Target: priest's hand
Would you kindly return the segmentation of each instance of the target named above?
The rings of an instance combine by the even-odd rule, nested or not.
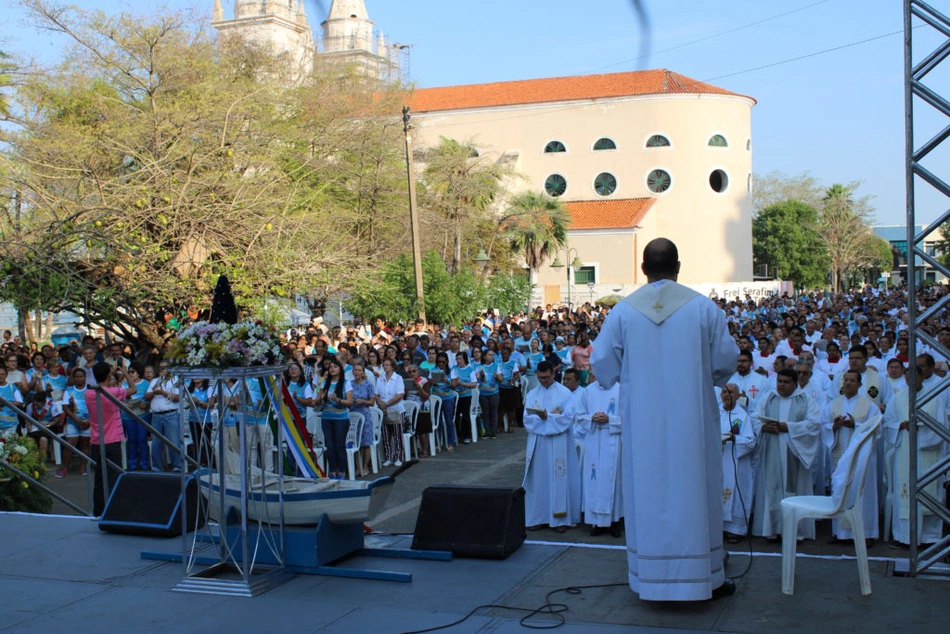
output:
[[[775,434],[779,433],[777,427],[777,423],[769,422],[762,425],[761,430],[762,432],[771,434]]]
[[[899,426],[899,430],[908,430],[909,428],[909,421],[902,421]]]
[[[591,418],[592,422],[599,424],[604,424],[609,422],[609,417],[606,413],[600,412],[596,412],[598,413],[593,414]]]
[[[776,425],[777,432],[775,433],[787,433],[788,431],[788,427],[786,423],[782,422],[778,422],[774,425]]]
[[[847,427],[853,429],[855,426],[855,421],[852,415],[843,416],[842,426]]]
[[[547,411],[542,409],[537,415],[538,415],[541,420],[547,420],[548,415]],[[556,413],[556,411],[552,411],[552,413]]]

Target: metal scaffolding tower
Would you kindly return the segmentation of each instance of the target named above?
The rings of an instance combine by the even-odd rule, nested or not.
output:
[[[941,94],[942,84],[939,69],[950,70],[950,19],[927,3],[916,0],[904,0],[904,52],[906,143],[906,220],[908,252],[909,371],[910,385],[908,440],[910,549],[910,575],[924,573],[950,576],[950,568],[943,562],[950,553],[950,534],[921,550],[918,546],[924,515],[938,517],[945,525],[950,524],[950,511],[945,503],[945,491],[940,485],[950,472],[950,455],[937,449],[917,451],[922,434],[935,434],[945,442],[950,442],[950,430],[922,408],[950,386],[950,374],[928,389],[916,390],[916,350],[918,339],[949,359],[950,351],[922,328],[928,320],[944,312],[950,302],[950,294],[920,310],[916,267],[919,258],[950,278],[950,269],[924,250],[924,239],[950,219],[950,208],[920,233],[916,232],[917,201],[915,187],[927,185],[944,197],[950,199],[950,165],[934,154],[938,148],[950,149],[950,99]],[[927,105],[941,117],[944,124],[934,136],[919,142],[915,135],[915,113],[923,113]],[[915,42],[921,50],[915,50]]]

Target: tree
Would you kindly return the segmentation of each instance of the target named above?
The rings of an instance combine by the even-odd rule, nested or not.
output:
[[[818,210],[800,201],[788,200],[765,207],[753,220],[753,248],[755,269],[765,265],[769,271],[776,270],[780,278],[792,281],[798,288],[809,288],[824,284],[827,267],[827,253],[818,229]]]
[[[820,217],[820,228],[828,256],[832,278],[832,289],[836,292],[841,291],[851,275],[871,267],[878,261],[881,252],[876,238],[870,228],[872,213],[865,199],[858,201],[853,200],[854,185],[835,184],[826,190]]]
[[[427,321],[438,324],[459,324],[488,307],[496,307],[506,312],[521,310],[528,304],[531,288],[524,277],[513,274],[493,275],[486,284],[470,267],[465,266],[452,274],[436,250],[428,250],[423,257],[423,273]],[[345,302],[346,309],[354,315],[369,319],[381,313],[391,320],[407,322],[416,317],[414,277],[411,257],[404,254],[388,262],[378,276],[357,288]]]
[[[426,167],[424,171],[421,204],[430,215],[443,219],[444,224],[434,223],[438,234],[443,236],[443,256],[449,263],[449,271],[460,271],[465,228],[474,226],[481,220],[500,192],[502,178],[508,174],[507,170],[482,158],[475,147],[469,142],[461,143],[453,139],[441,137],[439,145],[425,152]],[[450,242],[452,246],[451,256],[447,255]]]
[[[15,69],[15,65],[9,61],[9,56],[0,50],[0,91],[12,84],[12,73]],[[10,113],[8,99],[6,95],[0,92],[0,119],[7,119]]]
[[[807,172],[792,176],[788,176],[778,171],[773,171],[767,174],[755,176],[752,194],[752,203],[753,215],[757,216],[761,211],[776,204],[789,200],[796,200],[817,209],[821,208],[824,191],[822,185],[812,176]]]
[[[0,295],[20,306],[72,311],[122,337],[160,347],[166,337],[162,315],[207,308],[217,276],[226,273],[243,308],[252,309],[270,297],[310,290],[322,279],[321,295],[347,287],[356,272],[376,265],[369,256],[394,254],[404,233],[397,222],[398,135],[385,119],[395,120],[401,98],[398,89],[375,91],[357,82],[341,82],[337,74],[316,74],[295,85],[283,75],[287,69],[268,52],[231,38],[220,42],[185,14],[163,13],[140,18],[125,14],[114,17],[58,6],[46,0],[23,0],[35,23],[70,39],[74,47],[59,66],[27,76],[17,98],[24,103],[17,130],[3,132],[4,190],[23,192],[23,221],[15,228],[11,215],[0,229],[0,263],[5,280]]]
[[[504,234],[509,238],[514,249],[523,253],[525,261],[532,274],[532,282],[536,272],[546,259],[566,244],[570,217],[562,202],[545,194],[529,191],[518,195],[510,202],[508,211],[501,224]]]

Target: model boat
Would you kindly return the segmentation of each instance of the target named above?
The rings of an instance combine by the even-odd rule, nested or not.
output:
[[[395,480],[387,476],[370,481],[318,479],[283,476],[283,487],[284,525],[316,525],[324,514],[334,524],[361,523],[372,519],[384,506]],[[279,493],[280,475],[254,469],[248,476],[248,519],[276,524],[279,520],[280,497]],[[212,520],[220,521],[220,473],[209,469],[201,469],[196,473],[198,482],[208,502],[208,511]],[[225,474],[225,507],[241,509],[241,476],[237,474]]]

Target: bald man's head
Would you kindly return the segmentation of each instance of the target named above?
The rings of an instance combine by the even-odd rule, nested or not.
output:
[[[673,242],[665,238],[656,238],[648,243],[644,249],[643,254],[641,268],[650,281],[661,279],[676,279],[679,273],[680,265],[677,247]]]

